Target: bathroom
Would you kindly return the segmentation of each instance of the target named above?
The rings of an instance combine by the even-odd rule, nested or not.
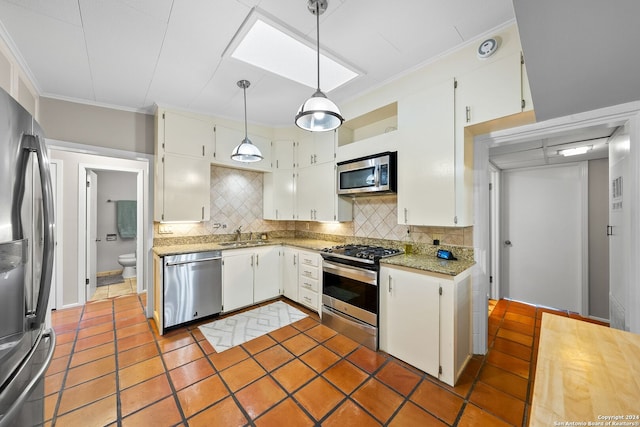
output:
[[[87,294],[88,300],[94,300],[113,297],[131,293],[136,291],[136,227],[136,173],[106,170],[94,170],[97,177],[96,202],[96,267],[97,285],[95,293],[91,297]]]

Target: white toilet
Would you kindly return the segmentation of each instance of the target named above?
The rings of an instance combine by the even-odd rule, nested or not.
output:
[[[131,253],[127,254],[119,255],[118,260],[119,264],[123,266],[122,278],[128,278],[135,278],[137,274],[136,269],[136,253]]]

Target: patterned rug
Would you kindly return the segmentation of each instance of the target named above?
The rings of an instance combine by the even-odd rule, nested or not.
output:
[[[199,328],[207,339],[218,353],[219,353],[257,337],[264,335],[272,331],[307,317],[307,315],[299,310],[281,301],[278,301],[271,304],[263,306],[203,325],[199,326]]]

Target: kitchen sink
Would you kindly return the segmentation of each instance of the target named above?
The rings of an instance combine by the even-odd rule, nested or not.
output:
[[[220,246],[227,247],[236,247],[253,246],[264,245],[265,243],[264,241],[260,240],[249,240],[245,241],[241,241],[225,242],[219,243]]]

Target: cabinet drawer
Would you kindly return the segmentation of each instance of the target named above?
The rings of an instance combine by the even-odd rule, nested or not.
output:
[[[319,265],[319,261],[320,257],[316,254],[303,252],[302,251],[299,253],[300,257],[300,264],[302,265],[306,265],[318,267]]]
[[[319,291],[319,286],[318,281],[319,280],[308,277],[300,277],[299,286],[304,289],[312,291],[316,293],[320,292]]]
[[[307,278],[318,280],[319,276],[319,268],[317,267],[310,266],[303,264],[302,263],[299,267],[299,271],[300,279]]]
[[[303,304],[316,311],[318,310],[318,294],[300,286],[299,293],[299,303]]]

